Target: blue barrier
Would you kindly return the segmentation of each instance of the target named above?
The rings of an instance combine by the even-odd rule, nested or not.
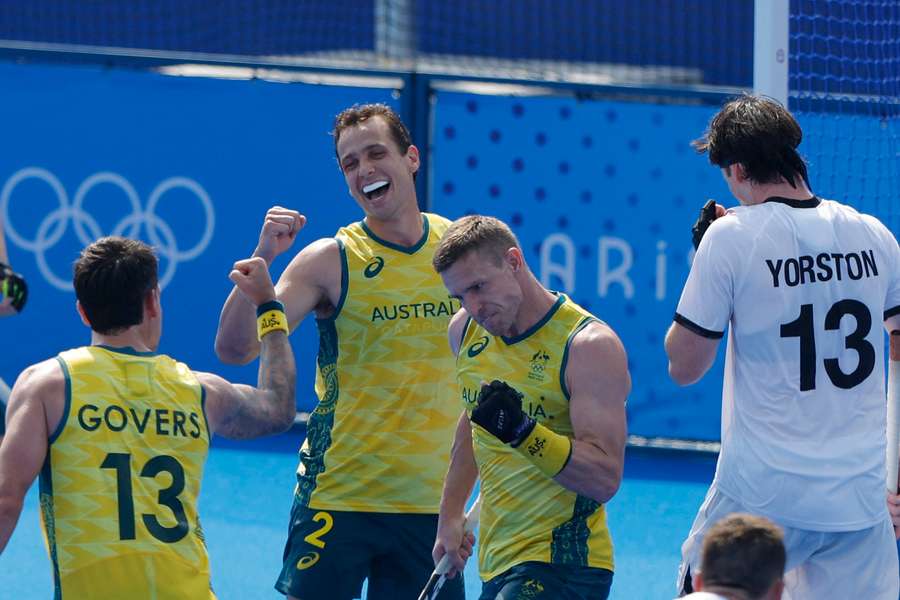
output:
[[[161,348],[198,369],[214,371],[237,381],[254,382],[255,367],[228,367],[218,362],[212,348],[219,309],[231,286],[226,276],[232,262],[252,252],[265,209],[275,203],[300,209],[310,220],[296,248],[361,217],[335,164],[329,130],[334,113],[353,102],[384,101],[396,106],[405,100],[386,89],[170,77],[148,72],[97,68],[0,64],[1,108],[8,116],[4,140],[9,151],[0,156],[0,218],[5,220],[11,263],[28,277],[33,292],[23,315],[0,322],[8,347],[0,367],[0,376],[11,382],[23,367],[90,339],[74,312],[74,294],[67,289],[71,264],[84,242],[112,231],[140,237],[160,247],[165,327]],[[667,377],[663,340],[688,271],[691,251],[689,227],[707,196],[731,206],[735,203],[716,169],[692,152],[688,142],[702,134],[715,106],[577,99],[567,95],[504,97],[434,90],[429,183],[432,210],[452,218],[475,211],[495,215],[513,225],[534,271],[549,287],[564,291],[616,328],[628,351],[634,387],[628,405],[630,432],[643,436],[715,440],[719,437],[722,355],[701,383],[678,389]],[[897,171],[894,162],[872,158],[866,147],[883,125],[873,118],[804,118],[814,191],[848,202],[885,219],[896,232],[896,213],[884,173]],[[318,340],[309,319],[292,338],[298,362],[298,408],[308,411],[313,405],[314,357]],[[855,150],[842,162],[841,142]],[[868,176],[852,175],[859,160]],[[276,275],[287,263],[286,256],[275,264]]]
[[[339,226],[361,218],[336,165],[330,131],[334,113],[355,102],[382,101],[396,105],[391,90],[163,76],[155,73],[98,68],[0,64],[0,110],[6,115],[3,140],[6,151],[0,154],[0,220],[5,221],[10,262],[27,277],[31,288],[29,303],[22,315],[0,321],[6,343],[0,373],[10,384],[26,365],[54,356],[58,351],[90,342],[89,331],[79,322],[70,285],[71,265],[81,247],[101,234],[120,233],[139,237],[160,248],[164,329],[160,349],[200,370],[210,370],[237,381],[254,382],[257,368],[223,366],[214,355],[213,344],[219,311],[231,285],[226,276],[233,261],[249,256],[255,246],[264,213],[273,203],[295,208],[308,215],[308,225],[297,241],[298,248],[319,237],[333,235]],[[309,319],[292,339],[298,360],[298,406],[307,410],[314,405],[313,383],[317,338]],[[274,265],[278,273],[288,262],[282,256]]]
[[[692,151],[688,143],[702,134],[715,107],[586,101],[560,96],[517,98],[439,92],[435,104],[435,136],[432,185],[435,210],[451,218],[474,212],[494,215],[510,224],[519,238],[533,271],[549,287],[565,292],[616,329],[627,349],[634,388],[628,402],[629,431],[639,435],[715,440],[719,437],[722,355],[702,382],[689,388],[679,388],[669,381],[663,342],[687,275],[691,253],[690,227],[705,199],[712,196],[727,205],[735,204],[717,170]]]

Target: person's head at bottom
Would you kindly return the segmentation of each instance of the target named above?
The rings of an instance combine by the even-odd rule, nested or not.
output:
[[[781,529],[766,518],[746,514],[736,513],[726,517],[714,525],[706,535],[703,544],[700,572],[694,575],[694,590],[717,594],[731,600],[779,600],[782,596],[786,553]]]

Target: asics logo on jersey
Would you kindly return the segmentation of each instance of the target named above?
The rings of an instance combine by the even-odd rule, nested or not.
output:
[[[385,262],[383,258],[376,256],[368,263],[364,271],[364,276],[370,279],[376,277],[380,273],[384,266]]]
[[[489,338],[487,336],[483,336],[478,340],[468,347],[467,353],[468,357],[473,358],[482,352],[487,346],[489,342]]]

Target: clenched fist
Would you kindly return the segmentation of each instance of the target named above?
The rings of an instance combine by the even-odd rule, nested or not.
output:
[[[233,268],[229,275],[229,279],[234,283],[245,297],[254,305],[258,306],[275,299],[276,295],[266,261],[262,258],[257,256],[234,263]]]
[[[260,235],[257,247],[253,256],[261,257],[269,264],[279,255],[289,249],[297,235],[306,223],[306,217],[295,210],[288,209],[278,206],[274,206],[267,211]]]

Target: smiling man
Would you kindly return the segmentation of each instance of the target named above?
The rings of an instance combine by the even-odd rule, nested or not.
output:
[[[386,105],[353,106],[337,116],[333,133],[337,158],[351,195],[366,215],[363,220],[340,229],[335,237],[316,240],[294,256],[275,287],[292,329],[308,314],[315,311],[320,338],[316,392],[320,401],[310,418],[300,460],[295,498],[281,574],[275,587],[284,594],[306,600],[349,600],[357,597],[367,576],[369,600],[415,598],[431,573],[431,543],[435,536],[441,489],[457,414],[454,402],[454,363],[443,336],[456,308],[431,265],[432,254],[449,221],[419,211],[414,184],[420,156],[400,118]],[[217,355],[226,362],[247,363],[258,354],[254,309],[235,290],[223,307],[216,344]],[[268,210],[255,254],[269,262],[290,248],[307,219],[297,211],[276,207]],[[440,599],[464,597],[461,576],[444,585]]]

